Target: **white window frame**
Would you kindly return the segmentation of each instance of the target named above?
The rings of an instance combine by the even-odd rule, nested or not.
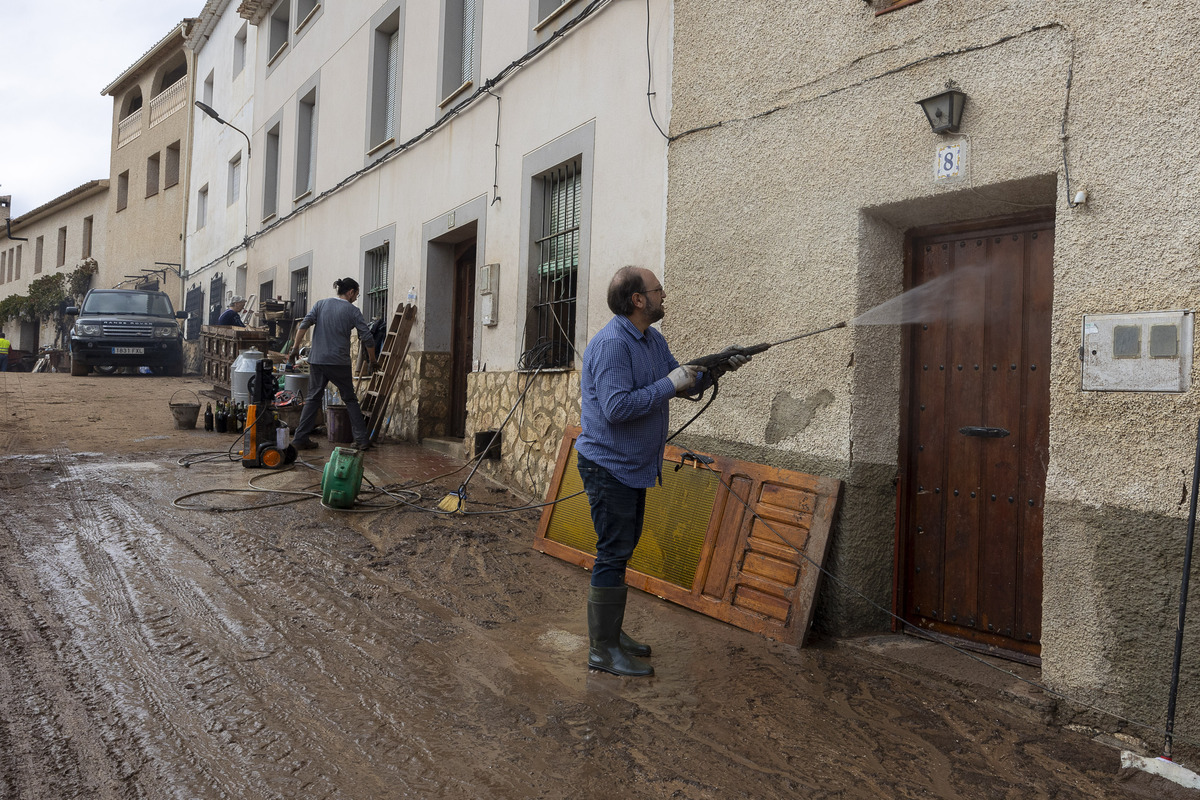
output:
[[[480,66],[480,49],[482,22],[482,0],[441,0],[441,29],[438,76],[438,110],[444,114],[478,82]]]
[[[367,164],[387,149],[397,139],[400,117],[400,84],[403,74],[405,0],[391,0],[372,16],[370,28],[372,32],[367,78],[368,98],[365,150]]]
[[[238,203],[241,197],[241,191],[242,153],[239,151],[228,163],[227,192],[227,206],[232,206]]]
[[[315,179],[316,157],[318,143],[319,101],[319,73],[304,84],[298,91],[294,180],[294,202],[298,203],[312,194],[315,189]]]
[[[279,201],[281,154],[281,134],[282,124],[277,115],[268,125],[265,137],[264,156],[263,193],[262,220],[266,221],[276,216],[279,212]]]
[[[196,210],[196,229],[201,230],[205,228],[207,223],[207,216],[209,192],[209,185],[205,184],[197,191]]]
[[[592,199],[594,176],[595,126],[594,120],[565,133],[525,156],[522,163],[521,245],[523,278],[518,286],[518,309],[523,310],[524,318],[516,333],[518,353],[524,353],[536,343],[537,336],[533,316],[539,293],[539,268],[541,257],[538,239],[542,237],[544,175],[577,158],[580,166],[578,252],[575,294],[575,322],[572,340],[574,351],[574,363],[561,365],[564,369],[579,368],[589,329],[588,320],[590,275],[591,228],[593,209]]]

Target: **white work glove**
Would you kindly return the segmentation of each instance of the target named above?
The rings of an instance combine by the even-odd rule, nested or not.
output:
[[[677,393],[687,390],[694,386],[699,371],[697,367],[692,365],[681,365],[669,373],[668,377],[671,381]]]
[[[725,361],[711,370],[713,379],[718,379],[726,373],[736,370],[751,360],[751,356],[745,355],[735,355],[730,357]],[[741,347],[736,344],[735,347]]]
[[[728,361],[727,371],[735,371],[743,365],[751,361],[751,356],[745,355],[734,355]]]

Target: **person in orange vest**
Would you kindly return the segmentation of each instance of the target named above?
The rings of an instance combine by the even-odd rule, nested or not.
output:
[[[4,332],[0,330],[0,372],[4,372],[8,371],[8,364],[9,354],[11,347],[11,342],[5,336]]]

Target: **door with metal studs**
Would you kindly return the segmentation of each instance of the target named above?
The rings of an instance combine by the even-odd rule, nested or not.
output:
[[[896,603],[898,615],[914,625],[959,637],[983,649],[995,649],[1026,661],[1040,656],[1043,506],[1048,450],[1050,323],[1052,296],[1053,218],[1033,216],[997,221],[973,228],[962,225],[918,232],[908,238],[908,284],[915,287],[950,273],[938,313],[906,327],[904,335],[904,376],[900,468]]]

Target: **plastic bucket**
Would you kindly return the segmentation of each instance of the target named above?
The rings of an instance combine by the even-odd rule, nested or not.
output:
[[[353,432],[351,428],[349,415],[345,405],[327,407],[326,412],[327,430],[328,440],[332,443],[347,444],[353,442]]]
[[[189,390],[178,390],[170,399],[169,404],[174,420],[176,428],[182,430],[188,430],[195,429],[199,414],[200,406],[198,395]],[[175,398],[181,391],[185,391],[193,395],[195,402],[175,402]]]

